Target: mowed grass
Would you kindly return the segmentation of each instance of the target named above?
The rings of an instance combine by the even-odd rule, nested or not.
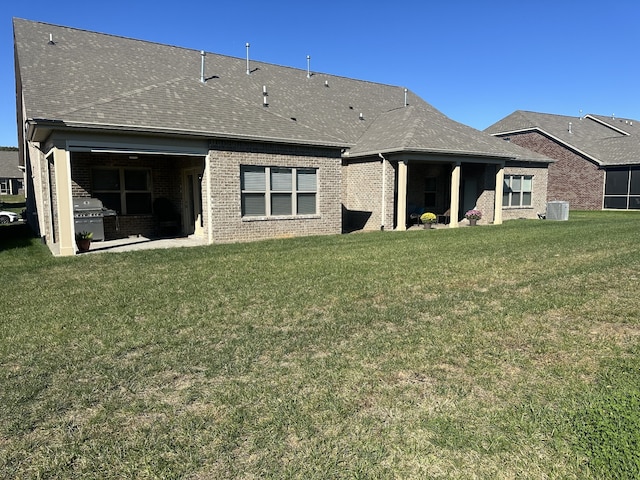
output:
[[[52,258],[38,241],[0,241],[0,478],[279,478],[321,479],[336,478],[492,478],[636,478],[640,473],[640,357],[640,247],[640,213],[572,212],[569,222],[511,221],[499,226],[427,231],[382,232],[181,249]]]

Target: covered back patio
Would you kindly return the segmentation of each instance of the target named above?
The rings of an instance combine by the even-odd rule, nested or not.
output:
[[[87,137],[61,142],[59,148],[55,138],[43,159],[42,166],[49,188],[48,208],[41,212],[40,222],[47,222],[49,226],[39,230],[46,232],[54,254],[72,255],[76,252],[75,237],[85,226],[78,212],[78,200],[90,199],[92,204],[101,205],[108,215],[94,214],[96,221],[101,223],[99,236],[91,247],[96,250],[101,242],[136,239],[183,238],[192,236],[208,238],[206,233],[208,222],[203,204],[205,200],[207,152],[206,144],[200,142],[196,145],[178,142],[169,145],[161,143],[156,139],[130,139],[127,146],[120,137],[117,142]]]
[[[502,201],[504,178],[504,161],[492,161],[485,159],[468,159],[452,161],[427,159],[416,156],[398,160],[396,172],[396,195],[395,230],[403,230],[419,222],[419,216],[426,212],[434,213],[438,218],[438,223],[445,223],[451,228],[456,228],[468,210],[479,209],[483,215],[482,223],[502,224]]]

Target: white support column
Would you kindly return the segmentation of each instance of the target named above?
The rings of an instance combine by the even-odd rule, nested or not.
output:
[[[451,178],[451,189],[450,212],[450,219],[449,228],[458,228],[459,210],[460,182],[461,176],[461,165],[458,161],[454,166],[452,171]]]
[[[59,256],[70,256],[75,255],[75,232],[73,212],[71,180],[70,153],[64,150],[54,147],[53,152],[54,169],[56,184],[56,188],[58,231]]]
[[[406,220],[407,198],[407,180],[408,176],[407,161],[398,161],[398,178],[397,213],[397,221],[396,230],[401,231],[406,231]]]
[[[495,183],[496,181],[495,195],[494,222],[495,225],[501,225],[503,221],[502,216],[502,200],[503,196],[504,176],[504,163],[497,166],[496,176]]]

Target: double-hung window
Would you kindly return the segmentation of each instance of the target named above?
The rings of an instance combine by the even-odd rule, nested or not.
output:
[[[151,174],[150,169],[140,168],[94,168],[92,172],[93,195],[100,200],[106,208],[112,209],[123,215],[146,214],[152,213]]]
[[[503,207],[530,207],[532,204],[532,181],[533,177],[529,175],[505,175],[503,193]]]
[[[263,217],[309,215],[317,214],[317,169],[304,168],[241,166],[241,187],[242,217]]]

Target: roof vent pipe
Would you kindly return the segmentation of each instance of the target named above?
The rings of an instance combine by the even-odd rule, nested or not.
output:
[[[407,98],[408,90],[407,88],[404,88],[404,106],[406,107],[408,104]]]
[[[248,75],[250,74],[249,57],[249,51],[250,45],[247,41],[246,46],[246,74]]]
[[[569,122],[568,125],[568,131],[571,135],[572,131],[572,122]]]
[[[310,78],[311,74],[310,73],[310,55],[307,55],[307,78]]]
[[[266,85],[263,85],[263,105],[264,107],[268,107],[268,101],[267,97],[268,97],[267,89]]]
[[[50,32],[49,36],[49,40],[48,44],[51,45],[55,45],[55,42],[53,40],[53,36]]]
[[[205,58],[206,54],[203,50],[200,52],[201,56],[201,75],[200,79],[201,83],[205,83]]]

